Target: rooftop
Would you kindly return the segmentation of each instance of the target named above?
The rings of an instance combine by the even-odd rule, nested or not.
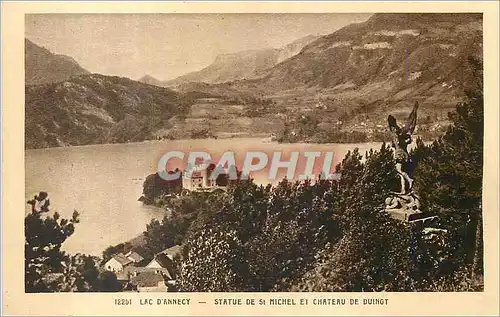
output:
[[[131,278],[131,283],[140,287],[157,287],[159,282],[164,282],[164,279],[162,275],[153,271],[151,272],[143,272],[134,277]]]
[[[125,254],[125,256],[134,262],[139,262],[143,260],[144,258],[139,254],[133,251],[129,251],[129,252]]]
[[[163,274],[169,276],[170,276],[168,269],[162,268],[137,267],[133,266],[126,266],[123,271],[116,274],[118,280],[126,281],[141,274],[146,273],[156,273],[160,275]]]
[[[173,261],[167,254],[163,253],[160,253],[155,256],[154,261],[156,261],[160,266],[168,271],[167,276],[171,279],[175,279],[175,266]]]
[[[173,259],[177,254],[181,255],[182,251],[182,246],[178,245],[176,245],[174,246],[166,249],[161,252],[162,253],[167,254],[173,261]]]
[[[115,254],[112,258],[114,259],[124,266],[132,262],[132,260],[128,258],[123,254],[121,253],[117,253],[119,254]]]

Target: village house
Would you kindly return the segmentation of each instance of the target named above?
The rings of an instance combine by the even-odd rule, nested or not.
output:
[[[165,273],[166,277],[170,280],[174,280],[175,278],[175,265],[173,261],[167,254],[163,253],[160,253],[154,256],[153,260],[145,267],[148,268],[158,270],[166,270]]]
[[[179,256],[179,258],[182,258],[182,246],[180,245],[175,245],[175,246],[168,248],[162,251],[162,253],[167,254],[168,257],[173,260],[176,256]]]
[[[122,254],[116,254],[110,259],[105,263],[104,268],[108,271],[116,272],[120,272],[123,271],[124,267],[125,267],[133,262],[130,259],[126,257]]]
[[[138,292],[168,292],[168,287],[165,280],[164,276],[162,274],[155,271],[146,271],[148,272],[143,272],[134,277],[130,278],[130,284],[137,289]]]
[[[104,270],[115,272],[115,273],[123,271],[125,267],[131,264],[141,262],[144,258],[134,251],[130,251],[125,254],[121,253],[116,254],[104,264]]]
[[[138,263],[145,259],[140,255],[137,253],[133,251],[130,251],[125,254],[125,255],[128,259],[132,260],[134,263]]]
[[[124,290],[143,292],[165,292],[169,290],[167,284],[169,273],[167,269],[159,268],[138,267],[132,266],[126,266],[122,272],[117,273],[117,280],[124,286]]]
[[[167,292],[171,288],[175,286],[176,270],[174,260],[175,257],[181,253],[181,246],[177,246],[171,247],[155,255],[153,259],[144,267],[126,265],[121,271],[117,271],[116,273],[118,281],[124,286],[124,290],[128,291],[149,292]]]
[[[167,273],[166,275],[169,280],[175,280],[176,276],[176,271],[175,266],[174,259],[176,255],[180,255],[181,250],[181,246],[177,245],[167,249],[155,255],[155,256],[151,261],[146,267],[156,269],[166,269]]]

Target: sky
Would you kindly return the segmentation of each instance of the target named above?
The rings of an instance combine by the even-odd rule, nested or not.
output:
[[[237,52],[247,50],[282,47],[295,40],[308,35],[327,35],[348,24],[362,22],[368,19],[372,14],[319,14],[310,13],[306,14],[28,14],[25,19],[25,37],[57,54],[70,55],[84,68],[93,73],[120,76],[137,79],[145,75],[150,75],[161,80],[172,79],[186,73],[199,70],[209,65],[218,54]]]

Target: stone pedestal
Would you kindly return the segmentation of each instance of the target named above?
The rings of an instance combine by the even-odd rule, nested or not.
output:
[[[421,222],[422,224],[434,219],[438,217],[432,214],[424,213],[420,210],[420,198],[412,191],[406,194],[395,193],[390,197],[387,198],[385,202],[386,205],[385,210],[393,219],[399,220],[408,223]]]
[[[412,191],[406,194],[395,193],[390,197],[387,198],[385,202],[386,205],[385,210],[392,218],[406,222],[412,221],[412,219],[421,214],[420,207],[419,197]]]

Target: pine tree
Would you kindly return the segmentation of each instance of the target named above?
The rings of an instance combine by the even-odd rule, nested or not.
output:
[[[466,93],[465,101],[457,104],[455,111],[449,114],[451,124],[444,135],[427,147],[420,139],[414,153],[417,165],[415,173],[415,185],[420,194],[425,210],[437,214],[440,219],[440,225],[448,231],[443,241],[434,278],[450,278],[448,285],[442,287],[454,287],[455,276],[467,269],[469,278],[475,278],[476,274],[482,275],[483,270],[482,265],[483,252],[482,247],[482,188],[483,166],[484,103],[482,89],[482,65],[478,60],[470,59],[471,73],[473,78]]]
[[[245,281],[247,278],[247,268],[246,257],[241,242],[234,231],[223,231],[211,229],[206,229],[189,238],[186,244],[178,280],[179,290],[185,292],[236,292],[245,290]]]
[[[28,203],[33,206],[31,212],[26,215],[25,220],[25,288],[26,292],[48,292],[59,291],[61,287],[60,285],[66,264],[71,260],[61,249],[62,244],[74,233],[75,228],[75,224],[79,222],[78,217],[78,212],[75,211],[71,219],[60,218],[60,215],[56,211],[52,216],[48,214],[50,204],[46,193],[42,192]]]

